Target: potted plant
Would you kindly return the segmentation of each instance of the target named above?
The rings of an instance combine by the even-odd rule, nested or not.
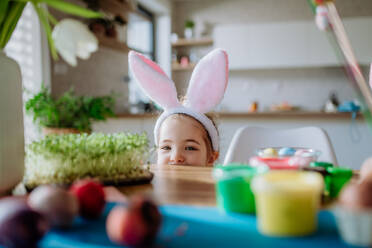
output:
[[[0,99],[0,110],[2,114],[2,118],[0,118],[0,157],[2,158],[0,162],[0,195],[6,193],[22,179],[24,170],[24,151],[23,111],[22,94],[22,78],[19,66],[16,61],[6,56],[3,50],[10,39],[27,3],[31,3],[37,14],[47,36],[51,54],[54,59],[58,58],[57,51],[66,61],[72,65],[76,65],[76,56],[88,58],[90,53],[98,49],[98,42],[94,35],[80,22],[73,20],[63,20],[59,22],[49,13],[45,7],[46,5],[62,12],[86,18],[100,18],[104,15],[100,13],[86,9],[62,0],[0,0],[0,80],[1,84]]]
[[[110,116],[114,116],[113,110],[115,102],[113,95],[96,97],[86,96],[76,96],[73,90],[68,91],[58,98],[53,98],[46,87],[42,86],[41,91],[25,103],[26,113],[33,115],[33,120],[43,128],[44,135],[51,134],[76,133],[85,132],[90,133],[92,129],[92,121],[102,121]]]
[[[195,25],[194,21],[190,20],[186,20],[185,22],[185,26],[184,35],[186,39],[191,39],[193,36],[193,30]]]

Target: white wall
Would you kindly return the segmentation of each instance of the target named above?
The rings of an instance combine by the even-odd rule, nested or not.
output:
[[[354,92],[344,73],[342,68],[334,68],[319,68],[297,69],[263,69],[244,71],[230,71],[230,78],[228,88],[220,107],[222,110],[237,111],[247,111],[251,102],[254,101],[259,101],[259,111],[263,111],[267,110],[271,104],[278,104],[284,101],[287,101],[292,104],[300,107],[305,110],[309,110],[316,111],[321,109],[329,95],[330,92],[336,92],[341,101],[354,98]]]

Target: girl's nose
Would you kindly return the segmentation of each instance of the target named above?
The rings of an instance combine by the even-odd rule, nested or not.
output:
[[[171,157],[172,162],[177,163],[181,163],[185,162],[185,158],[182,153],[178,151],[174,151],[173,155],[172,153],[172,159]]]

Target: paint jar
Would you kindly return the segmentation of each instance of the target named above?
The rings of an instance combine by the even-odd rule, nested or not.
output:
[[[233,212],[255,214],[255,203],[254,196],[251,189],[251,182],[252,178],[256,176],[264,173],[268,171],[268,167],[264,166],[256,167],[252,167],[247,165],[239,164],[232,164],[228,165],[220,165],[216,166],[213,170],[213,176],[216,182],[216,192],[217,204],[220,210],[227,212]]]
[[[254,178],[252,182],[252,189],[255,196],[258,221],[258,229],[262,234],[272,236],[302,236],[310,234],[316,230],[317,224],[317,213],[320,202],[324,182],[322,176],[315,172],[302,171],[276,170]]]

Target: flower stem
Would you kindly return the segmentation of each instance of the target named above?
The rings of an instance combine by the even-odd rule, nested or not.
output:
[[[47,15],[43,10],[41,6],[40,8],[37,4],[33,2],[33,5],[37,14],[38,14],[40,21],[42,24],[46,33],[50,49],[51,54],[53,58],[53,59],[57,60],[58,59],[58,55],[56,50],[52,36],[52,32],[51,27],[48,20]]]

